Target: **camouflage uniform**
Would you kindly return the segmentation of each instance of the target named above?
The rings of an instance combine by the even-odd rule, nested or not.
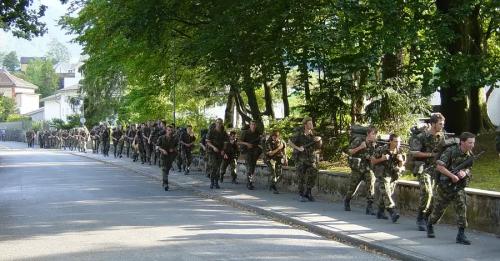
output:
[[[310,196],[311,191],[316,181],[318,173],[317,163],[318,163],[317,155],[314,147],[304,148],[304,151],[295,151],[296,155],[295,162],[298,180],[298,188],[300,196],[306,197]],[[314,142],[314,136],[311,134],[306,135],[303,131],[301,131],[291,138],[291,142],[298,147]]]
[[[276,185],[282,178],[282,161],[285,156],[285,151],[286,145],[284,141],[279,138],[274,141],[271,135],[266,141],[264,147],[264,160],[269,169],[269,178],[268,182],[270,186],[270,188],[277,192]],[[266,153],[275,150],[281,146],[283,147],[279,151],[272,156],[270,156]]]
[[[162,178],[163,182],[162,185],[164,186],[165,190],[168,190],[168,178],[169,172],[172,167],[172,164],[175,159],[177,155],[177,150],[176,150],[178,143],[178,139],[173,135],[168,136],[166,135],[162,135],[158,140],[158,144],[157,142],[158,147],[168,152],[165,156],[165,154],[161,154],[162,160]]]
[[[160,131],[160,127],[155,124],[152,128],[151,131],[150,139],[151,151],[151,157],[154,165],[156,165],[157,161],[159,162],[159,153],[156,149],[156,147],[155,147],[159,138]]]
[[[220,171],[220,178],[221,182],[223,182],[223,178],[225,173],[228,166],[230,167],[230,171],[233,183],[238,183],[236,182],[237,176],[236,169],[237,163],[237,159],[239,155],[239,151],[237,143],[237,142],[236,138],[232,143],[230,141],[226,141],[224,144],[224,152],[227,156],[227,159],[223,159],[222,164]]]
[[[446,208],[450,202],[455,203],[455,209],[457,217],[457,223],[458,227],[465,228],[467,227],[466,212],[466,195],[464,187],[453,190],[448,186],[451,182],[448,178],[443,181],[440,181],[436,187],[436,195],[434,196],[432,212],[429,220],[431,224],[435,224],[442,216]],[[458,145],[450,147],[443,152],[437,163],[445,167],[449,170],[453,169],[469,157],[471,157],[471,152],[463,153]],[[470,173],[469,169],[465,170],[465,172]]]
[[[429,157],[431,158],[426,158],[419,161],[415,160],[415,166],[413,170],[414,175],[417,175],[420,187],[419,204],[419,219],[423,215],[429,215],[431,210],[431,203],[435,184],[433,174],[436,164],[435,158]],[[417,151],[429,153],[437,153],[439,149],[439,144],[443,142],[445,136],[441,133],[437,133],[436,136],[429,132],[423,132],[418,135],[410,145],[410,151]]]
[[[373,172],[370,167],[370,159],[375,150],[375,145],[376,145],[373,141],[372,143],[368,143],[366,148],[349,157],[349,165],[351,169],[351,174],[349,182],[348,189],[346,196],[346,201],[350,201],[355,193],[360,182],[363,181],[365,182],[366,193],[366,197],[369,207],[373,203],[374,199],[375,177]],[[364,141],[365,143],[365,138],[361,137],[356,137],[351,143],[349,148],[352,149],[359,147]]]
[[[114,153],[114,157],[116,158],[120,156],[121,156],[120,146],[121,138],[123,134],[122,130],[120,128],[116,128],[113,132],[112,134]]]
[[[245,161],[247,165],[247,186],[252,189],[255,181],[255,173],[256,163],[259,157],[263,150],[259,147],[260,143],[260,138],[261,134],[258,130],[252,131],[249,129],[242,132],[241,141],[249,143],[253,145],[253,147],[249,148],[243,144],[242,149],[242,153],[246,155],[245,157]]]
[[[376,199],[379,209],[377,214],[377,218],[385,219],[384,210],[387,209],[391,215],[394,223],[399,218],[399,214],[395,213],[394,210],[396,206],[392,197],[396,186],[396,182],[404,169],[404,165],[400,167],[397,165],[401,163],[397,160],[398,155],[405,156],[400,149],[394,155],[389,149],[389,144],[386,144],[375,149],[373,156],[373,158],[378,159],[386,155],[390,155],[390,159],[374,165],[373,170],[377,181],[376,183],[378,187],[377,199]]]
[[[181,145],[181,151],[182,161],[184,164],[185,170],[184,168],[185,174],[188,174],[190,170],[190,166],[192,162],[192,150],[193,146],[186,146],[182,144]],[[192,137],[188,132],[183,132],[182,136],[181,134],[181,141],[187,144],[193,144],[194,146],[194,140],[195,142],[196,138],[193,133]]]
[[[216,128],[212,128],[207,135],[207,140],[219,150],[219,152],[215,152],[212,148],[207,146],[208,150],[209,168],[210,172],[211,186],[212,188],[214,184],[218,184],[219,176],[219,171],[220,167],[223,157],[221,151],[223,150],[224,144],[228,139],[227,133],[222,129],[218,132]]]

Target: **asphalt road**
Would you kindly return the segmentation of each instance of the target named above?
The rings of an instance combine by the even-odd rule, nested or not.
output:
[[[355,247],[322,238],[314,234],[227,206],[212,200],[199,197],[176,186],[167,192],[163,191],[156,181],[119,167],[57,151],[27,149],[18,145],[0,142],[0,260],[288,260],[382,260],[387,258],[376,254],[365,252]]]

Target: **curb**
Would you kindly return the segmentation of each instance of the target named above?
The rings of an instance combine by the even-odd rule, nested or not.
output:
[[[170,184],[192,192],[202,197],[212,199],[227,205],[262,216],[269,218],[280,223],[286,224],[312,233],[328,239],[358,247],[363,250],[389,256],[389,257],[401,260],[423,261],[434,260],[441,260],[428,256],[411,251],[391,246],[383,243],[356,238],[338,231],[333,231],[318,225],[308,223],[278,212],[267,210],[261,207],[254,206],[221,196],[215,193],[211,193],[191,187],[187,187],[176,182],[169,181]],[[156,180],[161,181],[161,177],[150,173],[144,170],[137,169],[85,155],[77,154],[73,152],[68,152],[71,154],[129,170],[146,177]]]

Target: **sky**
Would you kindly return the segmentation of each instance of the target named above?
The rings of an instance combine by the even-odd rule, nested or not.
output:
[[[30,41],[14,37],[11,33],[0,30],[0,52],[7,53],[11,51],[16,51],[18,57],[27,56],[33,56],[37,57],[44,56],[47,50],[48,43],[54,38],[56,39],[67,47],[71,56],[70,62],[74,63],[78,61],[83,48],[76,43],[69,42],[74,38],[74,35],[67,35],[66,32],[57,25],[57,20],[66,13],[67,5],[62,5],[59,0],[34,0],[32,6],[37,7],[42,4],[46,5],[47,9],[45,15],[41,20],[47,24],[48,31],[44,36],[31,39]]]

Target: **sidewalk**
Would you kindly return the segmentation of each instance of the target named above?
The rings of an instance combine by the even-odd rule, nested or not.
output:
[[[467,235],[472,242],[471,246],[466,246],[455,243],[456,227],[439,224],[435,226],[436,238],[428,239],[425,232],[417,231],[414,217],[401,217],[396,225],[387,220],[378,220],[373,216],[364,215],[364,209],[353,207],[353,211],[347,213],[343,209],[343,204],[323,201],[319,199],[315,202],[302,203],[298,201],[298,196],[290,193],[273,194],[264,187],[258,187],[253,191],[247,190],[245,184],[237,184],[223,183],[220,190],[209,190],[209,180],[200,172],[193,171],[188,175],[172,171],[169,178],[171,190],[180,188],[189,190],[203,197],[211,198],[244,210],[253,212],[293,226],[298,226],[324,237],[344,242],[373,251],[381,252],[391,257],[403,260],[500,260],[500,239],[490,234],[467,231]],[[115,165],[158,180],[158,189],[162,189],[161,184],[161,170],[156,166],[138,164],[127,158],[115,159],[111,156],[106,158],[100,154],[69,152],[75,155],[86,157]],[[240,175],[239,180],[243,180]]]

